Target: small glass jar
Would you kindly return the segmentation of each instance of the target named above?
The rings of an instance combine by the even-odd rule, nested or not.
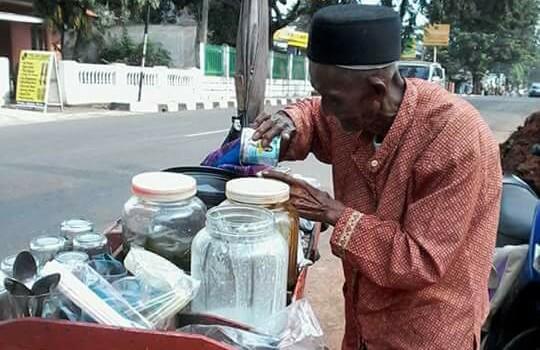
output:
[[[110,253],[107,243],[108,242],[107,237],[101,234],[91,232],[93,233],[87,233],[81,234],[74,238],[73,243],[73,249],[76,251],[80,251],[86,253],[90,259]]]
[[[66,240],[66,249],[71,249],[73,245],[73,239],[80,234],[93,232],[94,228],[93,223],[83,219],[72,219],[61,222],[61,231],[62,235]]]
[[[15,260],[17,256],[18,255],[10,255],[2,260],[0,264],[0,269],[6,276],[11,277],[13,276],[13,268]]]
[[[219,206],[210,210],[207,215],[207,226],[198,233],[193,242],[191,276],[201,282],[199,291],[192,303],[192,311],[217,315],[255,327],[260,326],[273,315],[286,307],[288,249],[286,242],[276,229],[272,212],[262,208],[242,206]]]
[[[196,195],[196,181],[193,177],[181,174],[162,172],[151,172],[137,175],[132,180],[132,190],[133,196],[125,203],[122,218],[124,239],[128,247],[133,244],[140,246],[165,258],[189,274],[191,264],[191,242],[199,230],[203,228],[205,223],[206,206]]]
[[[270,210],[274,215],[277,229],[289,245],[288,254],[289,259],[288,266],[288,288],[290,291],[294,290],[298,276],[299,217],[295,208],[289,203],[290,189],[288,185],[282,182],[276,180],[259,178],[241,178],[227,182],[226,187],[226,192],[227,200],[221,204],[226,205],[230,204],[256,206]]]
[[[52,260],[56,255],[56,254],[65,249],[66,241],[63,237],[52,235],[44,235],[34,238],[30,243],[30,251],[36,260],[38,266],[44,266],[45,263]]]
[[[89,259],[89,257],[87,253],[80,251],[71,251],[67,252],[62,252],[58,253],[55,257],[55,260],[63,264],[70,266],[76,266],[82,263],[88,263]]]

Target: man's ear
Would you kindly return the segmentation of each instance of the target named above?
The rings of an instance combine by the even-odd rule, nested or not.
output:
[[[369,85],[372,89],[373,93],[378,97],[381,98],[387,95],[387,87],[386,83],[381,77],[375,76],[369,76],[367,79]]]

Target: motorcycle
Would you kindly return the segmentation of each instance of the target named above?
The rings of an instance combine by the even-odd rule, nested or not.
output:
[[[495,297],[491,294],[491,311],[485,326],[482,342],[482,350],[491,350],[540,349],[540,200],[538,194],[525,182],[514,174],[505,174],[503,178],[503,188],[496,246],[496,256],[491,277],[507,274],[512,276],[504,282],[496,277],[495,288],[503,288],[503,291],[495,291]],[[540,144],[536,144],[530,151],[536,156],[540,156]],[[497,260],[497,253],[505,253],[504,259]],[[510,260],[514,261],[514,265],[508,264]]]

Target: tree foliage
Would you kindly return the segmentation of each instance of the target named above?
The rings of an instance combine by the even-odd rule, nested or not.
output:
[[[447,68],[451,77],[456,80],[462,80],[464,71],[470,71],[473,77],[476,93],[480,90],[479,80],[489,71],[494,71],[507,74],[511,79],[522,80],[527,74],[527,68],[534,60],[538,45],[537,32],[536,27],[540,13],[538,0],[477,0],[473,1],[463,0],[432,0],[428,8],[427,13],[432,23],[447,23],[451,25],[450,46],[441,53],[440,60]]]
[[[113,63],[124,63],[130,65],[141,65],[142,42],[137,44],[124,32],[120,38],[115,38],[102,49],[100,53],[100,60],[104,62]],[[148,41],[145,66],[169,66],[171,62],[171,58],[169,52],[163,48],[161,44]]]

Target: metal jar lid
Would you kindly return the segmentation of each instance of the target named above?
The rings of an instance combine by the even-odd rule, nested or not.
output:
[[[98,233],[84,233],[75,237],[73,241],[73,247],[76,249],[91,249],[100,248],[106,246],[107,242],[107,238],[103,235]]]
[[[42,235],[44,236],[39,236],[33,239],[30,243],[30,247],[31,251],[38,252],[46,252],[57,251],[62,250],[65,246],[66,241],[63,237],[52,235]]]
[[[93,232],[93,223],[89,221],[82,219],[72,219],[61,222],[61,231],[63,235],[67,237],[70,236],[74,236],[79,234]]]
[[[85,252],[75,251],[71,251],[69,252],[63,252],[59,253],[55,256],[55,260],[63,264],[72,266],[81,263],[85,263],[89,261],[89,256]]]

